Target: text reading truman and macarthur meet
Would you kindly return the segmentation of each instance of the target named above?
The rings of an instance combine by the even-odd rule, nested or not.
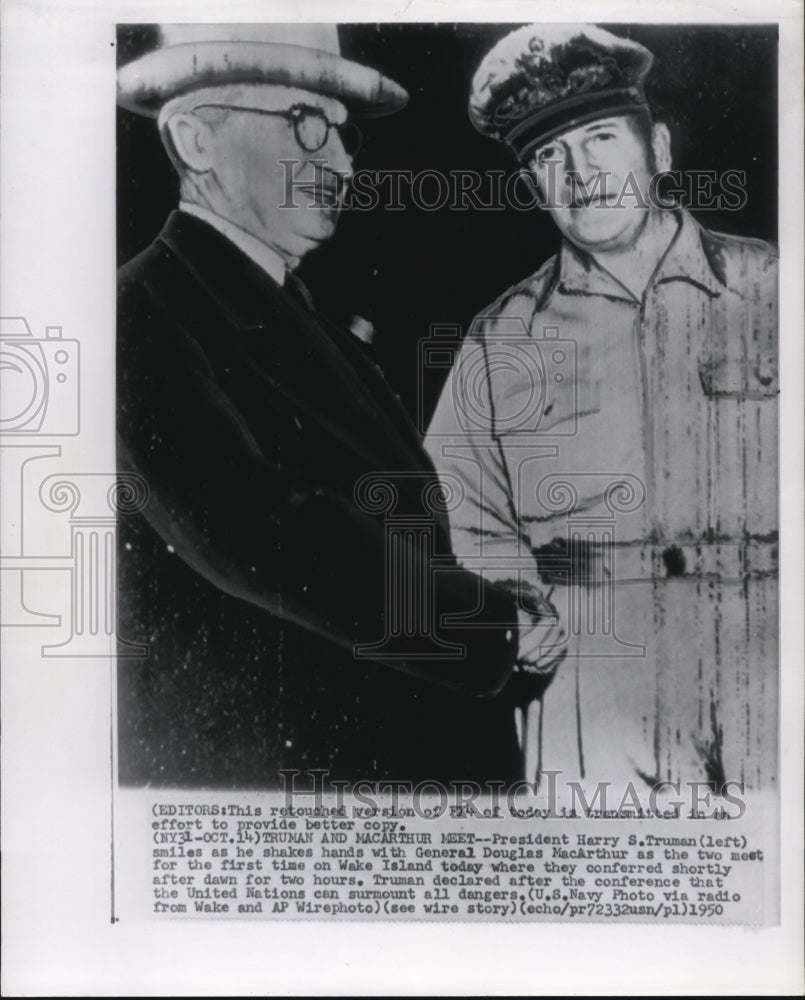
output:
[[[170,917],[250,917],[265,918],[590,920],[618,918],[656,921],[753,922],[748,911],[763,879],[764,848],[724,814],[705,822],[622,817],[581,825],[571,816],[546,822],[514,823],[499,806],[489,815],[444,816],[428,820],[403,807],[368,810],[364,816],[344,808],[158,802],[151,805],[150,904],[152,914]]]

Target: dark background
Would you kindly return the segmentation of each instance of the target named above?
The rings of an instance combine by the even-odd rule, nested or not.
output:
[[[422,210],[409,203],[404,211],[345,211],[334,239],[305,259],[299,273],[324,311],[346,322],[355,312],[371,319],[377,330],[375,345],[388,375],[413,413],[417,410],[418,342],[428,337],[431,323],[460,324],[464,331],[476,313],[518,280],[537,269],[558,247],[558,235],[548,214],[540,209],[484,211]],[[705,226],[720,231],[775,240],[777,233],[777,26],[614,25],[612,32],[642,42],[655,54],[654,66],[646,82],[647,96],[657,119],[665,121],[672,132],[673,168],[685,170],[745,170],[748,204],[738,212],[706,211],[696,215]],[[518,168],[503,146],[475,132],[466,111],[471,79],[485,53],[517,24],[341,25],[342,55],[377,68],[403,85],[412,96],[408,107],[392,117],[360,122],[365,141],[355,169],[380,170],[503,170],[510,174]],[[154,121],[122,110],[118,111],[118,263],[122,263],[152,241],[178,199],[177,179],[162,149]],[[118,62],[122,65],[155,44],[153,26],[124,25],[118,30]],[[424,413],[435,404],[439,377],[425,381]]]

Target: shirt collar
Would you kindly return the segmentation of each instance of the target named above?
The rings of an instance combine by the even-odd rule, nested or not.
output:
[[[701,228],[689,213],[683,209],[675,210],[678,227],[651,280],[650,286],[677,280],[689,282],[716,296],[723,291],[724,285],[714,272],[702,245]],[[630,292],[589,254],[565,240],[559,254],[559,290],[569,294],[600,295],[632,302],[635,301]]]
[[[284,285],[287,268],[283,258],[274,250],[265,243],[245,230],[210,210],[182,200],[179,206],[180,211],[187,213],[209,224],[233,243],[276,282],[280,286]]]

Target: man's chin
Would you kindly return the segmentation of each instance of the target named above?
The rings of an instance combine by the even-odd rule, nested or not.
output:
[[[329,239],[334,235],[337,225],[339,214],[337,210],[317,210],[316,215],[316,223],[307,230],[305,234],[313,241],[318,244]]]
[[[571,221],[566,230],[567,237],[578,246],[591,252],[602,251],[628,241],[630,235],[636,227],[637,220],[632,218],[617,220],[611,215],[618,209],[600,207],[596,209],[589,208],[581,210]],[[609,218],[603,214],[610,212]],[[580,217],[582,211],[584,215]]]
[[[288,245],[290,252],[299,259],[303,257],[325,243],[333,236],[336,226],[336,217],[330,221],[309,229],[302,233],[297,233]]]

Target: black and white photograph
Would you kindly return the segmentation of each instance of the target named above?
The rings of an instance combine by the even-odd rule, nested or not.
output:
[[[231,994],[671,992],[797,994],[803,977],[794,942],[802,925],[802,11],[781,0],[766,11],[588,5],[570,11],[519,3],[477,13],[462,5],[346,6],[115,4],[58,15],[51,6],[5,5],[2,356],[4,822],[7,995]],[[409,955],[423,947],[424,965],[382,974],[371,954]],[[661,982],[661,937],[677,940],[686,958]],[[55,965],[46,972],[31,933],[43,911]],[[327,936],[320,961],[305,959],[310,923]],[[613,933],[634,965],[612,967]],[[537,980],[532,957],[547,948],[548,978]],[[715,948],[736,963],[703,973]],[[233,972],[229,956],[261,954]],[[589,968],[574,968],[578,946],[588,949]],[[56,892],[55,874],[69,871],[69,890]]]
[[[666,780],[773,790],[777,773],[778,613],[776,27],[597,26],[584,24],[347,26],[183,25],[122,26],[119,33],[118,236],[117,412],[119,469],[140,479],[147,500],[118,526],[120,634],[144,652],[120,658],[118,672],[119,774],[123,784],[220,788],[276,788],[281,770],[325,769],[333,780],[531,781],[544,768],[574,779],[653,785]],[[717,77],[702,73],[705,55],[726,69]],[[752,91],[740,85],[744,63],[753,65]]]

